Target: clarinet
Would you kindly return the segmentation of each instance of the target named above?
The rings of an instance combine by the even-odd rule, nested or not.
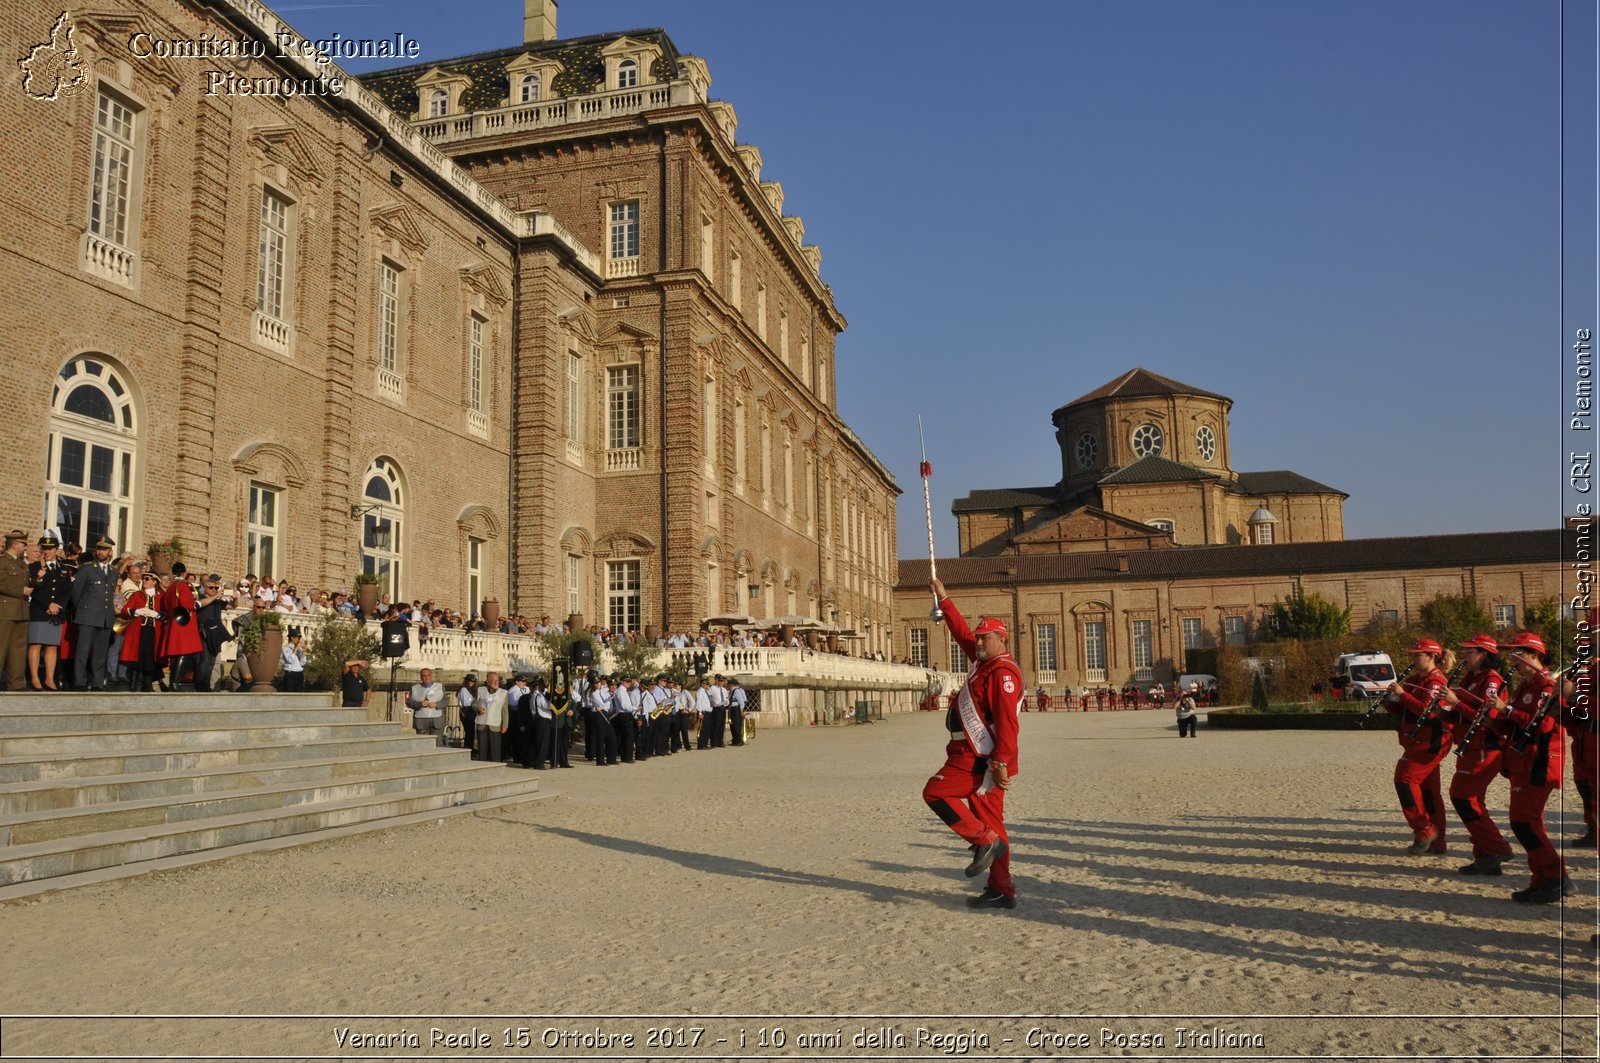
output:
[[[1489,718],[1493,701],[1493,697],[1486,697],[1482,705],[1456,747],[1455,754],[1458,758],[1465,756],[1472,741],[1478,731]]]
[[[1406,736],[1407,741],[1415,739],[1425,725],[1430,722],[1434,709],[1437,704],[1444,689],[1452,685],[1454,681],[1464,666],[1464,662],[1460,662],[1455,668],[1442,686],[1433,689],[1418,718],[1417,722]]]
[[[1358,726],[1364,728],[1366,722],[1372,718],[1394,692],[1390,691],[1375,697],[1369,698],[1369,706],[1358,722]],[[1397,688],[1405,685],[1403,679],[1395,681]]]
[[[1546,670],[1541,670],[1541,678],[1553,680],[1554,684],[1551,690],[1531,716],[1527,727],[1511,734],[1509,743],[1512,750],[1518,754],[1525,753],[1536,735],[1544,718],[1559,699],[1561,682],[1560,673],[1553,675]]]

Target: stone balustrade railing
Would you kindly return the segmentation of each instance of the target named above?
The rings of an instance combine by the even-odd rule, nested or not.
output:
[[[420,120],[414,128],[431,143],[442,144],[480,137],[560,126],[640,113],[669,106],[689,105],[699,101],[692,83],[686,79],[668,83],[588,94],[582,96],[524,103],[463,114]]]
[[[789,676],[847,682],[890,683],[923,688],[932,676],[940,680],[943,693],[955,689],[962,678],[914,666],[832,654],[804,649],[771,647],[745,648],[719,646],[710,651],[702,648],[660,649],[662,668],[675,659],[684,659],[692,673],[694,656],[709,653],[709,670],[745,679]],[[550,662],[541,639],[533,636],[432,627],[426,640],[419,639],[420,627],[412,626],[410,651],[400,661],[408,673],[426,667],[445,673],[498,671],[504,674],[545,671]],[[341,621],[310,614],[283,614],[284,626],[300,628],[309,642],[322,624]],[[607,672],[615,668],[612,651],[599,649],[596,665]],[[368,621],[365,628],[376,638],[382,633],[378,622]],[[229,623],[243,614],[232,613]],[[231,643],[224,653],[232,656]]]

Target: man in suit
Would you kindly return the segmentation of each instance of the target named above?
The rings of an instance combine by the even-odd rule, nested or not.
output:
[[[113,625],[116,618],[115,594],[118,578],[110,563],[114,542],[102,534],[95,542],[93,563],[81,564],[73,582],[71,598],[73,608],[75,681],[79,689],[103,691],[107,685],[107,658]]]

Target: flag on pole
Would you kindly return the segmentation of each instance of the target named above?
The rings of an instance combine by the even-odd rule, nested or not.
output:
[[[931,463],[927,461],[922,461],[920,464],[920,474],[922,478],[927,478],[931,476]]]

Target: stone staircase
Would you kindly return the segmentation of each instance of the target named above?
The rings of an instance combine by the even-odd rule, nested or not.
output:
[[[367,710],[339,708],[333,694],[22,694],[0,694],[0,900],[277,847],[303,843],[542,797],[536,775],[470,760],[465,750],[443,749],[398,723],[370,721]]]

